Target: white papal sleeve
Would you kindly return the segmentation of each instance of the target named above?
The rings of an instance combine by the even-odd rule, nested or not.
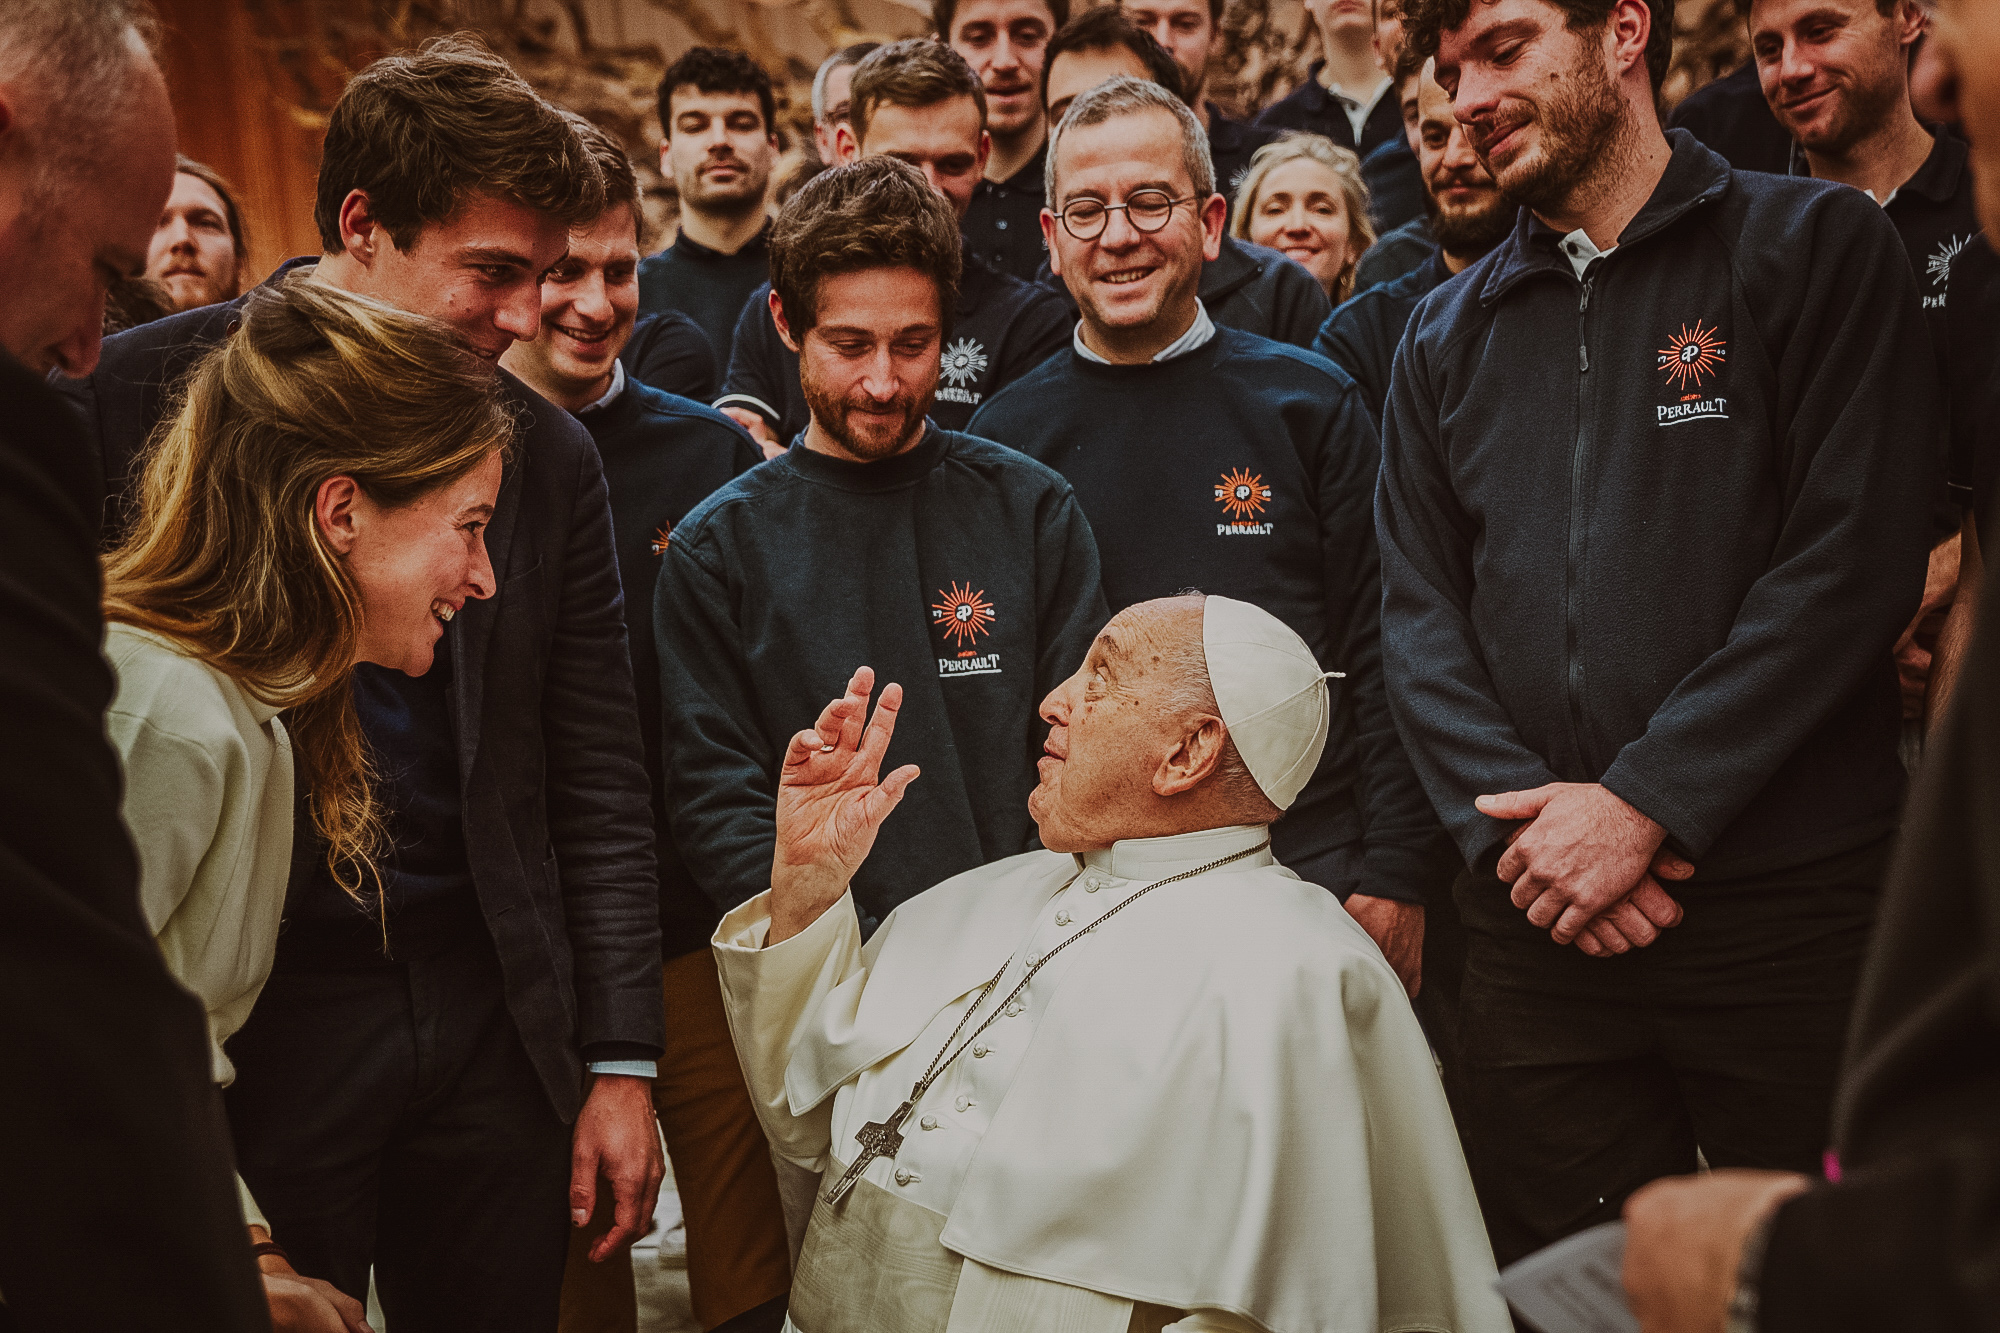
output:
[[[797,935],[768,948],[770,894],[767,890],[723,917],[712,940],[732,1037],[759,1120],[775,1153],[817,1177],[830,1150],[832,1098],[800,1115],[793,1115],[785,1091],[785,1073],[793,1053],[828,994],[863,968],[860,926],[850,893]]]

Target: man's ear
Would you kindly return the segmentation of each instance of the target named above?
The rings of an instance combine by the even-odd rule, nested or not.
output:
[[[801,352],[800,342],[792,334],[779,294],[773,289],[769,296],[768,302],[775,329],[787,348],[795,354]]]
[[[983,178],[985,167],[990,157],[991,147],[991,137],[989,132],[982,129],[979,140],[976,171]]]
[[[1894,18],[1898,31],[1899,44],[1906,49],[1911,46],[1930,28],[1929,16],[1917,0],[1900,0]]]
[[[1045,244],[1045,248],[1052,273],[1061,278],[1062,272],[1057,233],[1060,222],[1046,206],[1039,215],[1039,221]]]
[[[1636,65],[1641,73],[1646,73],[1646,52],[1649,41],[1652,14],[1645,0],[1617,0],[1608,29],[1614,59],[1617,63],[1615,77],[1621,77]]]
[[[1203,254],[1206,261],[1213,262],[1219,258],[1222,237],[1227,219],[1229,205],[1226,197],[1220,193],[1213,194],[1203,203],[1200,218],[1204,233]]]
[[[373,216],[371,200],[365,191],[354,188],[343,200],[338,213],[338,227],[343,252],[365,268],[371,267],[387,234]]]
[[[1153,777],[1152,787],[1158,796],[1169,797],[1191,790],[1212,776],[1220,762],[1226,741],[1226,728],[1220,719],[1210,714],[1197,717],[1176,745],[1162,760]]]
[[[849,165],[858,160],[860,155],[860,146],[854,133],[850,122],[840,122],[835,129],[835,145],[836,165]]]
[[[352,477],[342,474],[325,479],[317,489],[314,499],[314,518],[322,538],[337,555],[344,556],[351,552],[358,538],[357,503],[363,493]]]
[[[674,180],[669,160],[671,145],[670,138],[663,137],[660,142],[659,151],[659,164],[661,175],[669,181]]]

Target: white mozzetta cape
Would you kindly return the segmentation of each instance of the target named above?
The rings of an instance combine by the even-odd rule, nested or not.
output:
[[[942,1078],[905,1125],[906,1145],[896,1164],[878,1158],[863,1177],[945,1215],[945,1249],[989,1268],[1181,1311],[1226,1311],[1272,1333],[1507,1333],[1510,1327],[1463,1157],[1427,1046],[1399,983],[1373,943],[1324,889],[1303,882],[1264,854],[1151,892],[1068,949],[1029,986],[1031,1028],[990,1030],[1018,1061],[998,1104],[970,1111],[977,1137],[926,1180],[906,1168],[951,1138],[952,1124],[918,1127],[926,1111],[951,1121],[957,1084]],[[774,1148],[801,1165],[856,1158],[855,1131],[899,1105],[975,992],[1018,950],[1047,950],[1057,921],[1075,933],[1146,884],[1259,842],[1265,831],[1234,829],[1120,844],[1083,858],[1037,851],[958,876],[900,906],[864,949],[847,900],[791,941],[760,952],[769,916],[762,896],[724,918],[715,941],[733,1033]],[[980,1016],[1009,992],[1025,961],[1016,958]],[[968,1053],[957,1062],[968,1078],[1001,1064]]]

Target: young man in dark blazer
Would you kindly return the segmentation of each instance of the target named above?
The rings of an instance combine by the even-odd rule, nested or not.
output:
[[[440,644],[440,664],[420,678],[363,667],[354,698],[397,846],[392,866],[358,903],[331,883],[309,838],[298,838],[278,960],[255,1014],[230,1045],[239,1076],[226,1097],[241,1170],[300,1270],[365,1297],[371,1266],[386,1314],[402,1329],[551,1329],[555,1321],[569,1219],[588,1220],[602,1176],[615,1192],[617,1224],[593,1252],[599,1260],[642,1229],[664,1169],[648,1089],[662,1045],[655,854],[607,495],[599,454],[575,419],[503,374],[520,425],[487,538],[500,591],[457,615]],[[485,49],[443,39],[372,65],[352,81],[330,118],[315,209],[325,254],[289,264],[277,280],[320,280],[452,323],[475,352],[492,359],[540,326],[540,277],[565,253],[567,227],[602,210],[603,178],[562,116]],[[114,523],[128,515],[138,452],[187,366],[236,326],[230,304],[159,321],[112,340],[95,375],[78,386],[106,465]]]

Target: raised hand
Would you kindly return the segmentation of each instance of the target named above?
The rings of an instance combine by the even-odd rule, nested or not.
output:
[[[776,944],[802,931],[841,898],[871,848],[882,823],[920,772],[916,765],[905,765],[878,782],[879,769],[891,738],[902,699],[901,685],[886,685],[871,720],[867,705],[875,682],[871,667],[857,668],[843,697],[829,704],[812,729],[796,734],[789,743],[781,771],[776,804],[776,842],[772,878],[771,925],[766,944]]]

